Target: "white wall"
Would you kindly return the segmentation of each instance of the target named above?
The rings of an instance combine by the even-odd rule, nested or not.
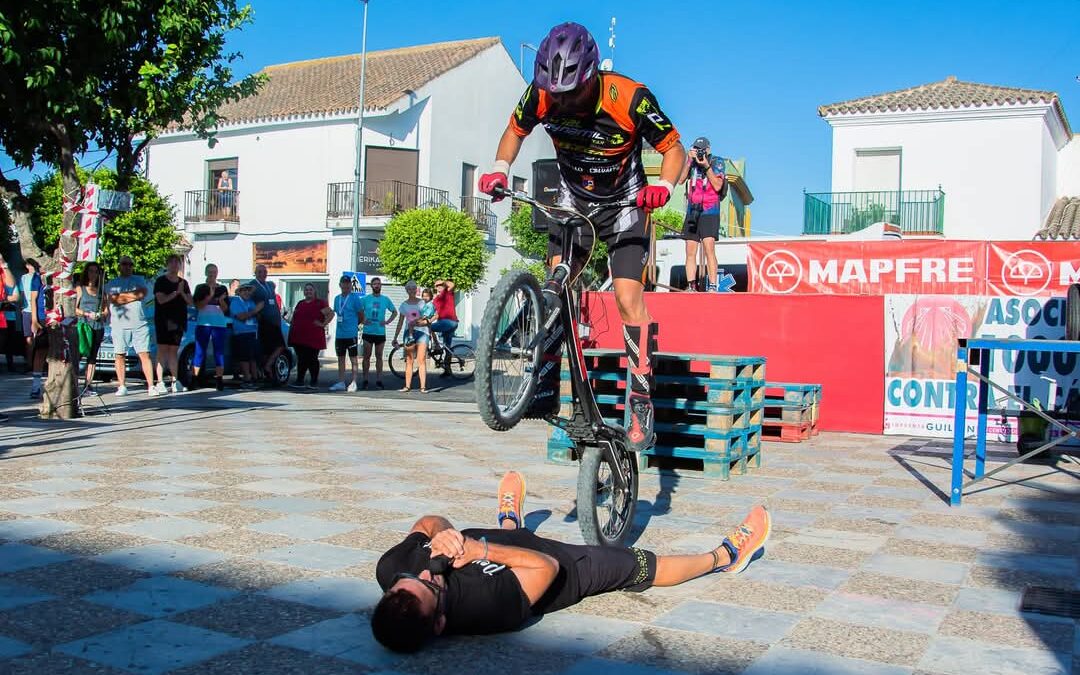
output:
[[[874,123],[867,117],[867,124],[834,123],[833,143],[832,192],[853,191],[855,151],[861,149],[901,147],[902,189],[907,190],[933,190],[940,185],[945,194],[944,231],[946,237],[956,239],[1029,239],[1041,224],[1041,218],[1049,208],[1043,188],[1048,164],[1053,165],[1056,160],[1046,157],[1043,137],[1046,129],[1041,117],[1018,117],[923,121]]]
[[[1057,196],[1080,196],[1080,134],[1075,134],[1069,143],[1060,150],[1058,156],[1057,187]]]
[[[355,119],[337,118],[227,127],[219,131],[215,148],[189,134],[172,134],[152,141],[146,161],[148,176],[177,205],[178,227],[183,228],[185,191],[206,189],[206,161],[238,157],[239,233],[217,235],[187,234],[194,246],[189,255],[192,280],[201,282],[206,262],[218,264],[221,278],[250,277],[253,265],[252,244],[256,241],[328,240],[328,278],[333,293],[340,272],[350,268],[351,232],[326,228],[327,184],[353,180]],[[490,168],[500,136],[526,84],[506,50],[498,44],[430,82],[389,110],[365,116],[364,145],[368,146],[419,149],[418,183],[448,192],[453,205],[460,204],[462,162],[478,166],[477,177]],[[501,223],[509,213],[508,203],[495,206],[500,225],[486,282],[461,304],[458,314],[465,325],[460,333],[470,336],[481,320],[483,304],[502,270],[518,258]],[[531,181],[531,164],[535,159],[554,156],[547,134],[539,131],[526,141],[512,173]],[[380,230],[386,219],[361,219],[362,228]]]

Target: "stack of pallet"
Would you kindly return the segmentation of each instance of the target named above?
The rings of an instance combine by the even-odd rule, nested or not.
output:
[[[810,438],[818,434],[819,407],[822,395],[822,388],[821,384],[775,383],[770,382],[765,385],[764,419],[762,428],[764,440],[796,443]]]
[[[680,475],[728,478],[732,470],[743,474],[749,465],[760,466],[765,397],[765,358],[660,352],[655,355],[654,373],[656,382],[652,398],[656,413],[657,444],[640,456],[641,470],[650,472],[671,471]],[[627,361],[621,350],[586,350],[586,362],[601,413],[609,423],[624,425],[626,414]],[[548,456],[551,461],[568,462],[576,459],[570,438],[561,429],[553,428],[548,443]],[[560,416],[570,416],[572,398],[567,365],[563,362]]]

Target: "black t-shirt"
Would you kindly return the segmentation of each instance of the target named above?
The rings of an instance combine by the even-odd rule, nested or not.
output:
[[[199,283],[196,287],[193,297],[193,301],[197,303],[211,295],[210,285],[203,283]],[[213,295],[210,304],[219,304],[221,297],[228,297],[228,290],[224,285],[218,284],[214,286]],[[224,303],[223,311],[228,306],[228,302]]]
[[[462,535],[475,539],[485,536],[488,542],[539,551],[555,558],[560,566],[557,576],[545,594],[532,607],[512,570],[503,565],[484,561],[477,561],[462,568],[449,570],[446,574],[446,634],[483,634],[517,630],[531,616],[559,610],[577,603],[583,596],[578,578],[579,564],[587,555],[588,547],[577,546],[542,538],[525,529],[465,529]],[[430,539],[422,533],[414,532],[402,542],[385,553],[377,564],[376,577],[384,591],[393,583],[393,577],[400,572],[418,574],[427,568],[430,560]]]
[[[156,301],[156,293],[162,293],[168,295],[181,288],[190,295],[190,288],[186,280],[178,278],[176,282],[170,281],[166,275],[161,275],[155,282],[153,290],[155,297],[155,325],[170,325],[181,328],[187,325],[187,304],[182,296],[177,296],[168,302],[160,303]]]

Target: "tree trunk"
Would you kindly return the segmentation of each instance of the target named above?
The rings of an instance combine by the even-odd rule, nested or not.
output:
[[[54,296],[54,303],[62,308],[65,321],[59,328],[49,330],[48,372],[40,414],[43,418],[68,420],[76,416],[78,409],[78,339],[75,321],[67,322],[75,317],[75,298],[64,295],[63,291],[73,288],[74,278],[60,279],[61,292]],[[63,178],[63,192],[78,201],[81,187],[76,170],[75,157],[66,149],[60,157],[59,169]],[[66,233],[61,237],[51,265],[53,271],[61,266],[60,258],[64,256],[71,260],[77,259],[78,238]],[[76,228],[76,212],[66,210],[63,216],[63,229],[69,233]]]

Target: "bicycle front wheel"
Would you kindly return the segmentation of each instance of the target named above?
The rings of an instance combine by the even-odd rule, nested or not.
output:
[[[453,378],[461,380],[467,380],[473,377],[476,369],[476,355],[474,350],[470,347],[466,345],[454,345],[450,351],[451,353],[444,355],[448,362],[448,370]]]
[[[587,544],[610,546],[622,546],[633,525],[638,493],[638,478],[637,455],[623,447],[616,445],[613,453],[616,461],[614,467],[599,446],[584,446],[579,468],[577,492],[577,510],[580,529]],[[620,490],[614,477],[615,472],[622,474],[627,486]]]
[[[388,363],[390,371],[398,378],[404,379],[406,371],[405,350],[403,346],[399,345],[392,349],[388,357]]]
[[[511,270],[501,279],[493,290],[486,307],[480,329],[476,353],[475,379],[476,397],[481,418],[493,430],[504,431],[513,427],[521,420],[532,401],[536,388],[543,343],[539,336],[543,321],[543,302],[539,284],[532,274],[524,270]]]

